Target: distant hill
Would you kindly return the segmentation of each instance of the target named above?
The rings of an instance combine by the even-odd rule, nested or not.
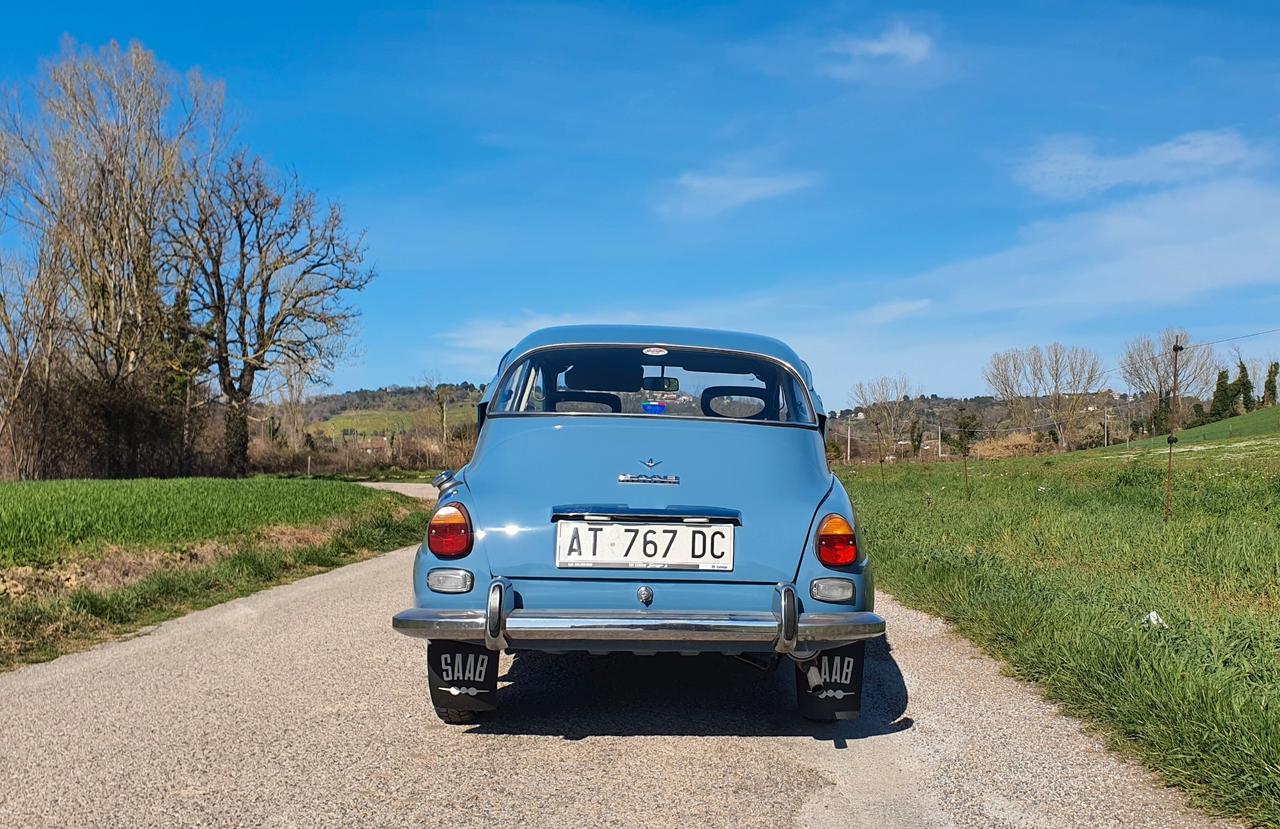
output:
[[[447,400],[447,419],[451,426],[474,419],[474,409],[482,390],[470,383],[435,386],[391,386],[373,390],[363,389],[315,397],[307,402],[305,418],[308,430],[336,438],[343,434],[366,435],[386,435],[428,427],[437,428],[439,423],[438,394],[444,394]]]

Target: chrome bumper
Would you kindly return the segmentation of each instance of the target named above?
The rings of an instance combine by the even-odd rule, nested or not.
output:
[[[493,650],[528,647],[535,649],[569,649],[690,651],[705,648],[724,651],[774,651],[782,654],[831,648],[880,635],[885,631],[885,620],[869,611],[800,613],[794,586],[785,583],[776,586],[773,612],[564,611],[515,609],[509,581],[499,578],[491,583],[485,610],[442,610],[419,608],[406,610],[393,617],[392,628],[406,635],[428,639],[481,642]]]

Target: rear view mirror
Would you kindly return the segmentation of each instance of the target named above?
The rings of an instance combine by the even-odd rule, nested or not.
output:
[[[679,389],[679,382],[678,378],[670,377],[643,377],[643,390],[647,391],[664,392],[677,392]]]

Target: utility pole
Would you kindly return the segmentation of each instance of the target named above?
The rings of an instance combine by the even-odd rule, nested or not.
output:
[[[1108,426],[1109,414],[1107,404],[1104,403],[1104,447],[1109,447],[1109,435]]]
[[[937,429],[937,452],[939,460],[943,457],[942,444],[942,430],[940,418]]]
[[[846,422],[846,449],[845,462],[847,466],[851,463],[851,424]]]
[[[1169,424],[1170,428],[1167,440],[1168,450],[1164,519],[1166,524],[1171,517],[1172,473],[1173,446],[1177,441],[1176,432],[1179,422],[1179,353],[1185,349],[1176,339],[1172,348],[1173,356],[1173,385]]]

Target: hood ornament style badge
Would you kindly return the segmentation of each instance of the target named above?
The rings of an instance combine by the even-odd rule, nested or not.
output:
[[[654,592],[652,588],[646,585],[638,588],[636,594],[639,601],[647,607],[652,603],[654,596]]]
[[[678,485],[680,481],[679,477],[675,475],[649,474],[629,474],[625,473],[617,476],[618,483],[637,484],[659,484]],[[651,470],[663,462],[650,457],[646,460],[639,460],[640,464]]]

